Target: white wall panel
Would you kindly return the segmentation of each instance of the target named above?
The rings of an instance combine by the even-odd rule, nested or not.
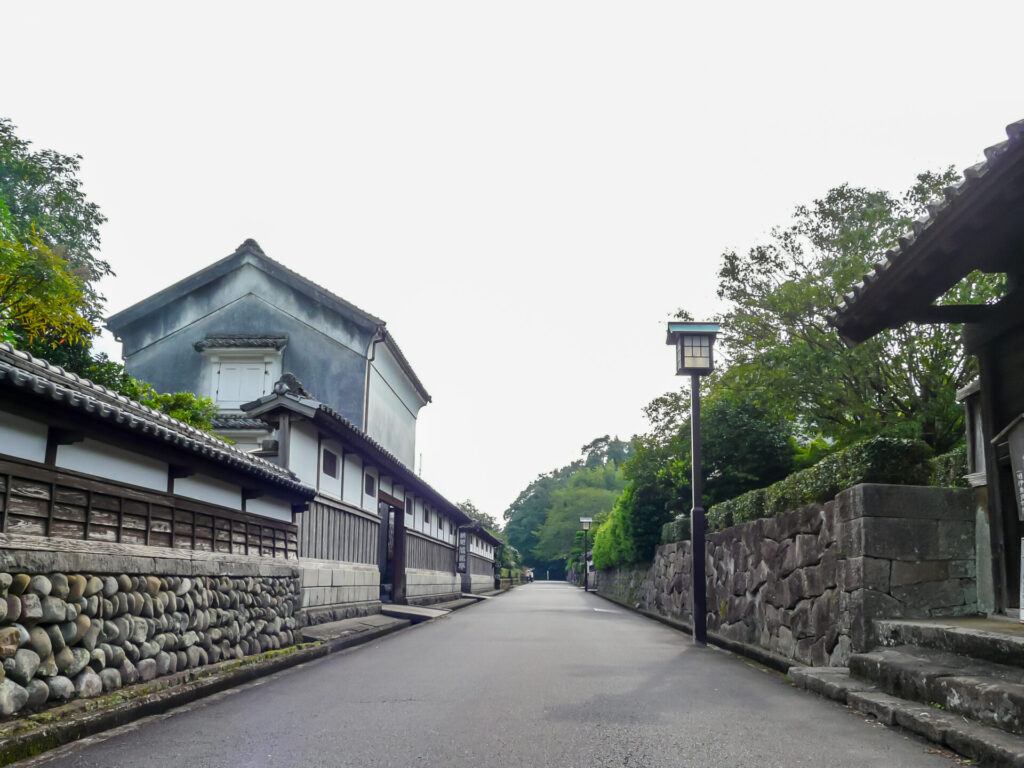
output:
[[[167,491],[168,464],[141,454],[89,439],[81,442],[58,446],[56,457],[56,466],[66,469],[160,491]]]
[[[48,428],[46,424],[32,420],[4,411],[0,411],[0,454],[16,457],[32,461],[43,462],[45,458]]]

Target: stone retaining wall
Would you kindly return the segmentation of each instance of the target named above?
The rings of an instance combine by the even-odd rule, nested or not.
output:
[[[708,629],[728,639],[760,647],[803,664],[844,666],[851,652],[865,651],[873,645],[872,622],[876,619],[966,615],[977,612],[974,511],[969,490],[924,487],[863,484],[842,492],[834,501],[735,526],[707,537]],[[690,541],[659,546],[653,564],[646,570],[628,569],[600,574],[599,591],[629,605],[688,622],[692,620]]]
[[[126,685],[178,671],[293,645],[301,625],[299,572],[296,566],[269,559],[238,556],[213,559],[205,553],[175,552],[140,546],[106,545],[107,551],[124,550],[133,554],[2,549],[0,555],[0,714],[7,716],[75,698],[91,698]],[[139,556],[142,549],[155,556]]]

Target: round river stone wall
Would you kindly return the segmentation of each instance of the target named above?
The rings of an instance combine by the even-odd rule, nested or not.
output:
[[[87,698],[159,676],[293,645],[299,624],[300,588],[297,576],[171,576],[57,572],[41,574],[0,572],[0,715],[9,716],[78,697]]]

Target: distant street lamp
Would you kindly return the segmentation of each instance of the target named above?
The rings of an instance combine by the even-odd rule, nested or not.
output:
[[[588,591],[588,574],[589,570],[587,560],[587,533],[591,526],[593,519],[589,517],[581,517],[580,522],[584,535],[583,560],[583,564],[584,576],[583,581],[585,592]]]
[[[707,608],[705,554],[705,511],[702,506],[702,465],[700,419],[700,376],[711,374],[713,367],[713,345],[720,326],[716,324],[695,322],[669,322],[668,327],[667,344],[676,346],[677,358],[677,375],[691,375],[691,430],[692,486],[691,537],[693,591],[693,630],[694,644],[705,647],[707,640],[706,620]]]

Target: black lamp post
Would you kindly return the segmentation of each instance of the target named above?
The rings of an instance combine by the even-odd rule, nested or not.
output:
[[[677,355],[677,375],[691,375],[691,434],[692,480],[691,542],[693,589],[693,635],[695,645],[705,646],[707,638],[706,622],[707,612],[705,550],[705,511],[702,506],[702,461],[700,419],[700,377],[711,373],[713,366],[713,345],[720,326],[716,324],[692,322],[670,322],[668,326],[667,343],[676,347]]]
[[[587,535],[592,523],[592,518],[588,517],[581,517],[580,522],[584,535],[583,562],[583,568],[584,572],[583,583],[585,591],[588,591],[588,583],[589,569],[587,561]]]

